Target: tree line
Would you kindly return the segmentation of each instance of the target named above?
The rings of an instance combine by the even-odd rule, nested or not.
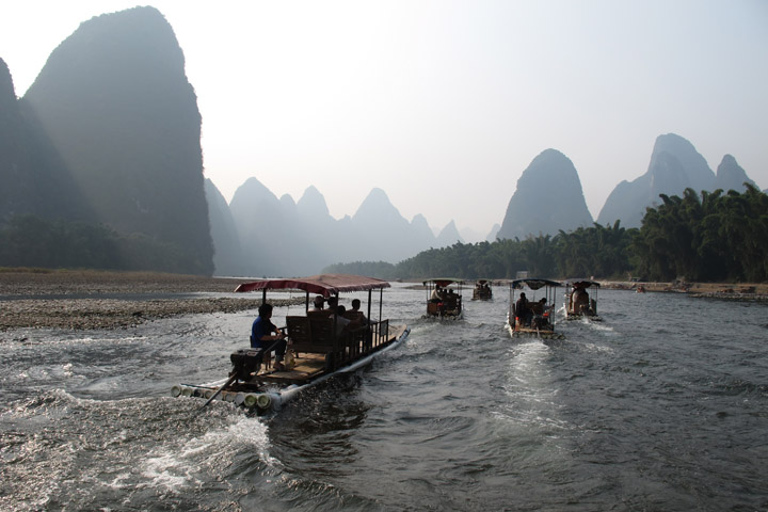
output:
[[[619,280],[634,278],[652,281],[710,281],[761,282],[768,279],[768,195],[746,183],[746,192],[719,190],[698,194],[690,188],[685,190],[682,197],[661,195],[661,205],[647,208],[640,228],[624,229],[617,220],[614,225],[583,227],[567,233],[561,230],[557,235],[530,236],[524,240],[508,239],[470,244],[457,243],[449,247],[428,250],[395,265],[382,262],[360,262],[332,265],[325,271],[376,276],[385,279],[418,279],[429,277],[512,279],[521,271],[527,271],[530,276],[549,277],[591,277]]]
[[[743,194],[730,189],[726,194],[721,189],[711,193],[704,191],[699,197],[693,189],[686,189],[682,197],[661,195],[662,205],[647,210],[640,231],[633,241],[633,250],[637,271],[657,280],[668,280],[677,276],[684,276],[692,281],[727,281],[760,282],[768,279],[768,196],[753,186],[745,183],[747,189]]]

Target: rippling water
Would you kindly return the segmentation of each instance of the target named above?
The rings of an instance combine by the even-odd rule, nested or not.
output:
[[[108,332],[20,331],[1,333],[0,466],[0,510],[245,510],[442,510],[620,510],[668,510],[745,511],[768,510],[768,371],[768,305],[691,299],[682,295],[600,291],[602,323],[568,322],[557,326],[568,338],[554,342],[510,338],[504,327],[508,298],[505,288],[496,288],[494,302],[467,302],[465,321],[438,323],[421,319],[425,294],[399,285],[385,292],[385,316],[413,327],[407,342],[377,359],[368,369],[310,390],[272,418],[253,418],[219,401],[198,413],[201,401],[169,397],[170,386],[179,382],[207,382],[227,376],[230,352],[246,345],[253,312],[196,316],[155,322],[137,328]],[[289,312],[276,308],[276,319]]]

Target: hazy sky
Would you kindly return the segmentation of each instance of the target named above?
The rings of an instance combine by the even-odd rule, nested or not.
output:
[[[690,140],[715,171],[723,156],[731,153],[761,189],[768,187],[768,0],[447,1],[221,1],[151,1],[170,21],[185,55],[187,76],[196,91],[202,117],[205,173],[229,200],[242,183],[253,175],[278,196],[289,193],[296,201],[311,184],[324,195],[334,218],[353,214],[373,187],[382,188],[407,220],[422,212],[433,228],[441,229],[453,218],[460,229],[471,228],[483,237],[502,219],[521,173],[541,151],[554,147],[572,160],[579,174],[588,206],[595,219],[610,192],[622,180],[632,180],[646,172],[656,136],[672,132]],[[30,87],[54,48],[90,17],[145,4],[114,0],[23,1],[0,7],[0,56],[8,63],[19,97]]]

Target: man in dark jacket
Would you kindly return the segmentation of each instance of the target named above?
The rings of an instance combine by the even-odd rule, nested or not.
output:
[[[251,343],[252,348],[270,349],[275,351],[275,360],[274,369],[278,371],[286,370],[282,363],[287,347],[286,336],[271,321],[273,306],[265,303],[260,306],[258,310],[259,314],[252,324]]]

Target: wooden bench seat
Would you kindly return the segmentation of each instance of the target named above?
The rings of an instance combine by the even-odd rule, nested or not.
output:
[[[371,352],[382,340],[379,339],[381,335],[387,336],[388,324],[384,322],[374,324],[370,329],[366,326],[357,326],[351,325],[337,338],[334,334],[334,318],[317,315],[309,317],[297,316],[286,317],[287,334],[291,341],[290,348],[298,355],[302,353],[309,354],[324,354],[327,362],[332,367],[336,367],[347,362],[355,360]]]
[[[326,316],[322,316],[310,318],[302,316],[287,316],[286,321],[287,333],[291,341],[291,348],[296,352],[327,354],[334,351],[333,328],[333,319]]]

